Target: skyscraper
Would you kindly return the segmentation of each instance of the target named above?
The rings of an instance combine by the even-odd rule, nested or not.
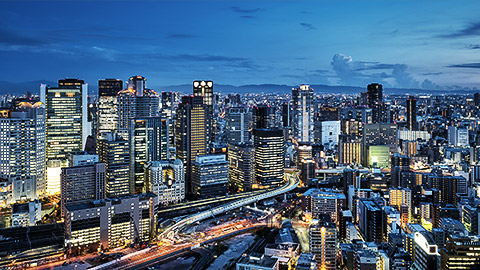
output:
[[[364,127],[364,133],[363,140],[365,144],[372,145],[390,145],[396,152],[396,146],[398,142],[398,137],[397,126],[396,124],[382,123],[366,124]]]
[[[88,126],[87,111],[88,111],[87,104],[87,86],[83,80],[71,79],[65,79],[58,82],[59,87],[51,87],[41,84],[40,101],[46,105],[46,161],[59,160],[63,163],[66,161],[69,153],[82,150],[85,145],[87,137],[91,131]]]
[[[186,185],[187,193],[191,192],[191,169],[196,156],[207,154],[208,145],[207,142],[207,129],[206,125],[207,119],[207,108],[203,101],[203,97],[199,96],[183,96],[176,112],[175,131],[175,140],[176,154],[178,159],[182,160],[185,167],[186,177]]]
[[[205,155],[201,156],[196,156],[195,162],[193,163],[192,170],[192,193],[197,197],[202,199],[211,197],[224,196],[227,194],[228,188],[228,162],[225,155]]]
[[[250,118],[248,109],[243,107],[231,107],[233,108],[228,108],[227,113],[225,118],[226,120],[226,126],[228,142],[232,144],[235,144],[247,142],[249,139],[249,132],[248,127],[249,129]]]
[[[402,216],[401,222],[404,227],[408,222],[409,222],[411,213],[412,213],[412,191],[408,188],[390,188],[389,193],[390,205],[395,206],[397,206],[398,210],[400,211],[403,206],[406,206],[407,211],[406,216]]]
[[[203,97],[203,102],[206,106],[207,114],[206,122],[207,130],[207,141],[209,142],[213,140],[215,135],[216,129],[215,131],[216,120],[214,117],[214,100],[213,85],[213,81],[193,81],[193,92],[194,96]]]
[[[258,106],[253,106],[252,111],[252,127],[255,129],[264,129],[275,128],[276,117],[275,116],[276,107],[275,107],[268,105],[256,105]]]
[[[12,184],[13,192],[12,201],[30,200],[44,195],[45,189],[45,110],[44,105],[40,102],[33,103],[26,102],[22,102],[15,108],[11,110],[2,110],[0,116],[0,174],[2,178],[7,179]]]
[[[254,129],[255,166],[255,175],[256,181],[260,188],[266,188],[280,185],[283,181],[284,175],[284,149],[283,130],[279,129]]]
[[[129,141],[120,137],[115,133],[104,133],[102,137],[97,142],[97,152],[100,162],[105,163],[106,193],[108,197],[113,197],[130,194],[130,184],[129,179],[130,175],[129,171],[130,165],[130,148]]]
[[[165,118],[169,120],[169,144],[171,148],[175,145],[174,126],[174,118],[176,106],[178,102],[177,103],[178,96],[178,92],[162,92],[161,94],[160,113],[161,117]]]
[[[158,196],[158,203],[163,206],[182,202],[185,198],[185,176],[184,167],[180,159],[173,161],[151,161],[146,163],[145,168],[145,176],[148,187],[148,191],[152,192]]]
[[[314,254],[317,262],[318,269],[333,270],[337,269],[336,266],[336,262],[337,252],[336,248],[337,244],[337,228],[335,223],[322,221],[315,224],[310,225],[309,234],[310,252]]]
[[[130,151],[130,193],[139,193],[146,192],[148,187],[145,181],[145,163],[149,161],[168,160],[168,123],[167,119],[159,117],[151,117],[142,119],[138,118],[131,120],[129,135]]]
[[[416,118],[416,110],[417,112],[416,104],[416,100],[414,96],[409,96],[407,100],[407,128],[410,130],[418,130],[418,124]]]
[[[212,113],[213,111],[213,85],[213,81],[193,81],[193,92],[194,96],[199,96],[203,97],[203,102]]]
[[[461,128],[454,126],[449,126],[448,129],[448,140],[449,144],[456,146],[463,147],[465,147],[469,145],[469,132],[467,128]]]
[[[145,88],[146,79],[141,76],[132,76],[127,83],[128,88],[119,92],[118,95],[118,124],[117,131],[120,136],[126,138],[128,137],[128,132],[131,119],[138,118],[145,118],[158,116],[159,106],[159,98],[156,92],[150,89]]]
[[[52,87],[41,84],[40,92],[40,101],[46,105],[46,126],[45,130],[46,136],[46,159],[47,163],[46,178],[46,193],[51,194],[60,194],[60,179],[61,167],[67,167],[67,158],[70,153],[79,151],[84,149],[87,138],[91,133],[91,128],[88,122],[88,112],[87,103],[88,87],[83,80],[73,79],[58,80],[58,87]]]
[[[282,119],[283,127],[290,127],[292,119],[292,108],[290,103],[289,102],[285,102],[287,103],[282,104]]]
[[[245,144],[229,144],[228,147],[229,176],[229,181],[231,186],[233,190],[241,192],[245,191],[249,191],[255,183],[254,156],[254,149],[252,146]]]
[[[62,168],[61,177],[61,197],[62,215],[66,214],[66,207],[90,202],[90,201],[104,199],[105,197],[105,163],[98,163],[98,155],[94,159],[80,166],[75,166],[66,168]],[[71,154],[74,155],[83,155],[80,153],[78,154]]]
[[[377,123],[381,122],[382,114],[383,97],[383,93],[382,84],[372,83],[367,86],[367,102],[368,106],[372,109],[372,121],[373,123]]]
[[[293,131],[294,137],[297,141],[302,142],[314,142],[314,120],[313,116],[314,112],[313,99],[313,89],[308,85],[301,85],[297,88],[292,88],[293,110]]]
[[[98,132],[97,136],[104,132],[112,132],[117,129],[118,113],[118,104],[117,95],[123,88],[123,82],[118,79],[104,79],[98,81],[98,95],[99,93],[98,102]]]
[[[358,208],[359,226],[361,232],[364,237],[365,241],[374,241],[379,243],[383,240],[382,231],[382,212],[380,208],[374,201],[367,199],[360,199],[358,204]]]

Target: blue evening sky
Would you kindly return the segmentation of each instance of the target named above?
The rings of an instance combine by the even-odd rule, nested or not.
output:
[[[45,80],[55,81],[63,77],[75,77],[84,79],[91,84],[102,78],[119,78],[125,80],[131,75],[138,74],[146,76],[150,86],[188,84],[195,79],[213,79],[216,83],[237,85],[248,84],[273,83],[294,85],[302,83],[363,86],[370,82],[380,82],[392,87],[433,89],[456,86],[472,88],[480,85],[480,1],[355,1],[171,1],[57,1],[53,2],[35,1],[0,1],[0,80],[14,82]]]

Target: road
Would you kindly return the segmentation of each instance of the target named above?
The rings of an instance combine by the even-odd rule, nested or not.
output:
[[[236,223],[231,224],[225,227],[215,229],[207,234],[203,238],[199,238],[195,241],[193,238],[184,240],[184,242],[175,244],[165,244],[161,246],[149,248],[136,253],[129,254],[119,259],[96,267],[91,268],[92,270],[97,269],[107,270],[114,269],[138,269],[157,264],[158,262],[178,255],[189,250],[198,248],[202,245],[222,240],[228,237],[254,229],[266,226],[265,222],[257,223],[240,222],[244,225],[240,230],[236,229],[236,226],[241,225]]]
[[[257,195],[244,198],[228,203],[225,205],[219,206],[206,211],[201,212],[197,214],[191,215],[181,220],[165,229],[162,233],[158,235],[158,239],[168,238],[173,239],[174,235],[178,233],[178,231],[191,224],[231,210],[250,204],[255,202],[273,197],[290,191],[296,188],[299,184],[298,173],[285,173],[286,183],[282,186],[274,190],[265,192]]]
[[[230,227],[218,228],[205,234],[205,237],[195,237],[178,242],[168,243],[164,243],[163,245],[132,252],[120,258],[110,262],[91,268],[92,270],[109,269],[124,269],[137,268],[138,265],[175,253],[198,247],[202,244],[221,240],[225,237],[239,232],[267,225],[268,217],[265,221],[253,223],[244,221],[236,223],[232,223]],[[285,177],[287,181],[284,185],[272,190],[257,192],[248,196],[241,196],[241,198],[234,201],[187,217],[170,226],[158,236],[159,242],[163,239],[168,238],[172,239],[184,228],[189,225],[194,223],[258,201],[274,197],[290,191],[296,188],[299,183],[298,172],[286,172]],[[56,263],[35,269],[51,269],[55,266],[61,265]],[[92,255],[87,256],[72,258],[71,261],[77,261],[84,260]]]

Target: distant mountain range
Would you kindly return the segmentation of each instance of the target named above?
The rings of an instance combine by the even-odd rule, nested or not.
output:
[[[236,86],[223,84],[214,84],[214,91],[222,93],[238,93],[242,94],[249,93],[278,93],[280,94],[291,93],[291,89],[296,85],[268,84],[256,84]],[[29,92],[35,94],[39,94],[40,84],[44,84],[56,86],[58,82],[43,80],[15,83],[4,81],[0,81],[0,95],[9,94],[20,95]],[[384,88],[384,94],[442,94],[446,93],[467,94],[477,92],[480,90],[463,89],[454,90],[450,89],[440,90],[410,89]],[[312,84],[311,87],[318,93],[347,94],[358,94],[363,91],[366,91],[366,87],[350,86],[333,86]],[[158,86],[148,86],[158,92],[167,91],[177,91],[186,94],[192,92],[192,84],[180,84],[182,85]],[[97,85],[89,84],[89,93],[93,95],[97,95]]]

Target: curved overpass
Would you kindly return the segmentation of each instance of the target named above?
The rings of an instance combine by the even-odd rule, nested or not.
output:
[[[274,190],[263,193],[231,202],[224,205],[213,208],[210,210],[205,211],[189,216],[170,226],[165,231],[158,235],[159,238],[167,237],[175,233],[179,230],[192,223],[206,219],[213,215],[217,215],[246,205],[262,200],[276,196],[290,191],[296,188],[299,184],[298,173],[285,173],[285,177],[287,182],[283,185]]]

